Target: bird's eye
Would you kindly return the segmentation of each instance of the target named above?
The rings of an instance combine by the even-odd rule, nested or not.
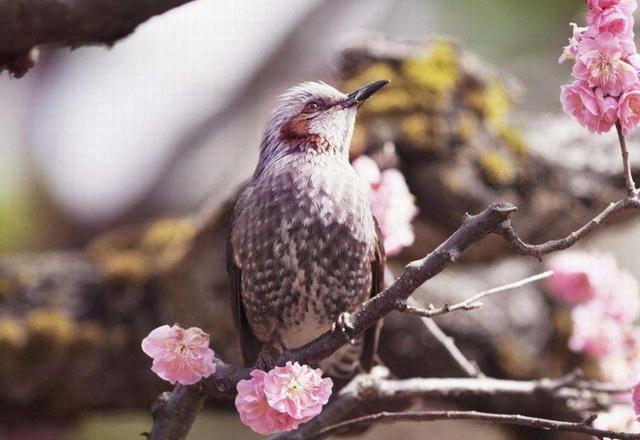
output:
[[[304,108],[303,111],[305,113],[311,113],[316,111],[320,109],[320,105],[319,103],[315,101],[310,101],[312,102],[307,103]]]

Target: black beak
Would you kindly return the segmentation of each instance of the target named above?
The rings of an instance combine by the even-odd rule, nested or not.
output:
[[[348,95],[347,99],[342,102],[341,105],[344,109],[345,108],[351,107],[362,103],[383,87],[390,82],[387,80],[379,80],[366,85],[352,92]]]

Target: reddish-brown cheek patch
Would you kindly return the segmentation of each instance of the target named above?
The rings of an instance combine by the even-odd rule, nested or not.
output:
[[[309,136],[309,119],[304,114],[300,114],[291,118],[286,122],[282,126],[280,132],[283,140],[294,140],[302,138]]]

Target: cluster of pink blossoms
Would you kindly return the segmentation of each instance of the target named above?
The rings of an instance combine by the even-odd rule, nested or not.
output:
[[[320,370],[296,363],[287,362],[284,367],[275,367],[267,373],[256,369],[251,372],[251,379],[238,381],[235,403],[242,422],[258,433],[265,435],[296,429],[299,425],[308,421],[320,413],[331,396],[333,384],[331,378],[323,378]],[[142,342],[142,350],[153,359],[152,370],[161,378],[175,384],[191,385],[215,373],[214,352],[209,346],[209,335],[200,329],[193,327],[185,330],[176,324],[172,326],[164,325],[153,330]]]
[[[387,255],[396,255],[405,247],[410,246],[414,241],[415,237],[411,222],[418,212],[413,195],[410,192],[404,177],[400,171],[394,168],[387,169],[381,172],[375,161],[368,156],[362,155],[353,161],[352,165],[361,178],[368,184],[370,189],[369,200],[373,213],[377,220],[384,240],[384,245]]]
[[[619,268],[612,256],[575,251],[568,251],[551,256],[548,261],[548,265],[555,273],[548,282],[550,292],[571,307],[572,331],[569,341],[569,349],[585,354],[597,361],[604,379],[620,383],[626,383],[636,379],[636,375],[640,369],[640,327],[634,323],[640,316],[640,300],[638,284],[629,273]]]
[[[554,255],[547,261],[548,267],[555,272],[548,282],[549,291],[557,298],[571,307],[572,331],[568,344],[570,349],[587,355],[598,365],[602,379],[623,385],[637,381],[640,370],[640,325],[636,324],[640,316],[640,300],[638,284],[629,273],[620,269],[612,256],[576,251],[568,251]],[[599,414],[594,424],[596,428],[634,432],[640,432],[640,423],[636,422],[635,417],[640,414],[640,383],[634,389],[632,396],[634,408],[630,405],[618,404],[614,406],[606,413]]]
[[[330,378],[323,378],[320,370],[296,363],[287,362],[284,367],[276,367],[267,373],[260,370],[252,370],[251,379],[239,381],[237,385],[238,394],[235,400],[235,405],[243,423],[259,434],[266,435],[296,429],[299,425],[308,421],[319,414],[331,395],[333,383]]]
[[[564,110],[590,131],[596,133],[608,132],[618,120],[625,135],[640,125],[640,82],[639,78],[640,58],[636,51],[633,29],[634,23],[633,12],[637,7],[637,0],[587,0],[588,10],[586,27],[579,27],[572,23],[573,35],[560,58],[560,62],[569,59],[576,60],[571,74],[576,78],[573,84],[562,86],[560,97]]]

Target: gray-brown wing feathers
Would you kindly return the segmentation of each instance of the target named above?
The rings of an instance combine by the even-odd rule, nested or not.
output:
[[[371,291],[371,297],[375,296],[384,289],[384,283],[385,263],[386,259],[383,241],[380,229],[377,222],[374,217],[376,232],[376,240],[374,257],[371,263],[372,280]],[[363,370],[368,372],[372,368],[377,348],[379,334],[381,327],[381,320],[365,332],[363,347],[360,363]]]
[[[254,365],[261,347],[260,343],[252,332],[249,325],[243,306],[242,299],[241,269],[235,264],[234,255],[231,239],[231,234],[229,234],[226,247],[227,267],[230,291],[230,300],[232,311],[232,315],[239,340],[244,367]]]

